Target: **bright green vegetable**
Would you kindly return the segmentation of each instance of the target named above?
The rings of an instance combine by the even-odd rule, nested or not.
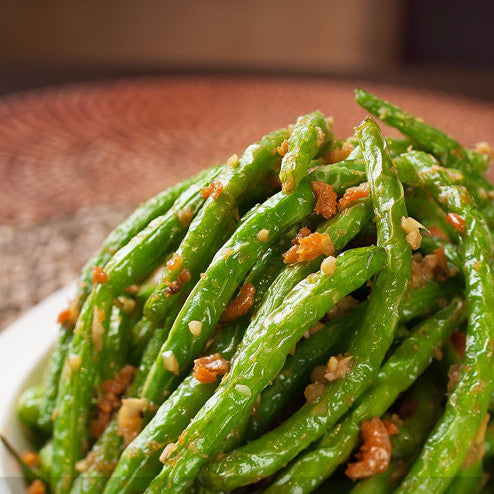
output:
[[[381,267],[385,260],[383,251],[376,247],[366,247],[345,252],[337,257],[334,274],[329,276],[320,271],[311,275],[300,283],[285,297],[283,302],[258,328],[258,334],[255,341],[247,345],[243,341],[233,362],[229,373],[213,396],[200,411],[192,423],[185,429],[178,447],[173,453],[162,471],[151,484],[147,492],[160,492],[164,489],[168,492],[181,492],[189,487],[201,467],[236,423],[252,405],[256,397],[268,383],[281,369],[287,354],[308,327],[316,321],[341,298],[358,287]]]
[[[408,114],[396,106],[392,105],[361,89],[356,89],[356,102],[389,125],[395,127],[404,134],[416,140],[425,150],[431,152],[440,161],[443,166],[454,168],[463,174],[466,183],[477,205],[483,208],[492,226],[494,219],[494,207],[488,193],[494,190],[493,186],[477,171],[477,159],[473,167],[470,159],[473,153],[469,152],[454,139],[439,130]]]
[[[378,245],[386,250],[387,266],[379,273],[369,300],[369,304],[363,324],[352,338],[348,351],[354,360],[352,370],[344,379],[331,383],[320,398],[312,403],[307,403],[288,420],[276,429],[230,454],[221,461],[222,467],[210,481],[216,487],[229,489],[254,482],[274,473],[312,442],[322,436],[327,428],[331,427],[348,409],[353,401],[364,391],[377,372],[393,340],[401,307],[407,291],[411,267],[411,251],[400,226],[402,217],[407,215],[402,187],[386,149],[384,139],[377,126],[372,120],[368,119],[356,130],[366,163],[367,175],[370,185],[378,233]],[[388,308],[386,312],[382,310],[383,305]]]
[[[260,254],[276,241],[283,232],[303,219],[312,212],[316,201],[310,185],[311,180],[325,181],[332,184],[335,191],[341,194],[348,186],[360,183],[364,174],[357,168],[348,164],[344,166],[331,165],[317,169],[301,182],[295,192],[289,195],[280,192],[251,210],[244,218],[231,237],[218,252],[184,304],[156,361],[148,376],[142,395],[151,403],[160,404],[163,400],[164,394],[174,389],[179,381],[179,376],[184,374],[205,345],[228,302],[241,282]],[[203,324],[199,336],[192,335],[188,325],[190,321],[199,321]],[[264,230],[268,231],[267,240],[258,234]]]
[[[225,168],[224,172],[216,178],[214,184],[221,184],[221,190],[219,196],[213,196],[208,199],[200,212],[191,224],[185,237],[175,253],[180,261],[175,269],[165,268],[162,279],[157,287],[146,303],[145,314],[155,325],[159,325],[165,318],[168,310],[182,290],[190,292],[193,286],[191,282],[183,283],[177,294],[168,287],[177,280],[184,269],[188,270],[193,278],[206,268],[214,255],[225,241],[235,223],[235,218],[238,213],[238,207],[249,188],[256,188],[260,182],[266,179],[271,170],[280,162],[280,157],[275,150],[289,135],[289,131],[281,130],[267,135],[258,143],[253,144],[247,148],[238,163]]]
[[[338,465],[346,460],[357,443],[362,422],[383,414],[393,403],[401,392],[409,388],[431,362],[433,351],[464,319],[466,311],[463,301],[456,297],[449,306],[441,310],[434,316],[415,327],[382,367],[373,386],[362,395],[348,417],[320,440],[315,448],[301,456],[284,471],[280,473],[275,481],[267,492],[294,492],[301,493],[310,492],[332,474]],[[413,359],[409,358],[413,353]]]
[[[319,111],[315,111],[298,119],[288,140],[287,152],[283,157],[281,164],[280,177],[283,192],[290,194],[295,190],[299,183],[307,174],[311,161],[328,140],[332,139],[332,134],[325,119],[323,114]]]
[[[411,185],[426,186],[428,190],[448,212],[460,216],[464,222],[464,228],[461,232],[463,256],[462,268],[465,280],[469,311],[467,338],[464,363],[459,382],[450,395],[443,416],[427,441],[419,458],[398,491],[402,493],[421,492],[444,492],[464,461],[469,445],[475,436],[486,413],[491,392],[492,366],[492,350],[489,343],[494,337],[494,281],[491,262],[494,253],[492,237],[483,217],[473,205],[472,199],[464,188],[452,185],[448,171],[440,167],[432,156],[419,152],[402,155],[396,162],[400,173]]]

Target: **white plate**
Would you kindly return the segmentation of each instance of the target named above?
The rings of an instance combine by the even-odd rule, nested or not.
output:
[[[75,291],[75,281],[56,292],[39,304],[31,309],[6,329],[0,333],[0,429],[20,451],[30,447],[15,412],[16,402],[21,392],[32,384],[39,382],[49,351],[53,346],[57,337],[58,327],[56,320],[58,313],[66,306],[69,299]],[[4,447],[0,444],[0,494],[17,494],[25,492],[25,486],[20,471],[10,457]]]

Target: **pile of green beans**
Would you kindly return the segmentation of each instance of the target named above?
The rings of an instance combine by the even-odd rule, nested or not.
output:
[[[385,138],[376,122],[368,116],[347,139],[334,140],[331,121],[318,110],[300,117],[292,126],[270,133],[221,165],[206,170],[147,201],[112,232],[82,270],[77,296],[61,320],[60,335],[41,382],[21,393],[17,412],[38,451],[20,455],[4,436],[0,437],[19,464],[32,492],[97,494],[242,492],[299,493],[319,492],[398,493],[489,492],[494,442],[489,412],[493,408],[494,270],[494,189],[483,176],[489,158],[367,91],[356,90],[356,103],[404,135],[404,139]],[[375,427],[372,436],[378,445],[368,443],[368,427]]]

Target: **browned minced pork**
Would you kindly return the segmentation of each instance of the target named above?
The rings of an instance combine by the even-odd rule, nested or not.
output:
[[[228,371],[228,362],[224,359],[223,359],[219,353],[217,353],[199,358],[194,360],[193,376],[201,383],[208,383],[216,381],[217,377],[226,374]]]

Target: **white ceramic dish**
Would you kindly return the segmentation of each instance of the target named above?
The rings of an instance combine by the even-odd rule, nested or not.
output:
[[[57,327],[56,320],[58,312],[66,305],[69,298],[75,291],[75,282],[59,290],[39,304],[31,309],[6,329],[0,333],[0,429],[11,441],[20,450],[26,449],[29,445],[15,412],[15,405],[20,393],[27,387],[39,381],[49,352],[57,338]],[[20,471],[10,457],[4,447],[0,444],[0,494],[19,494],[25,492],[25,486]]]

